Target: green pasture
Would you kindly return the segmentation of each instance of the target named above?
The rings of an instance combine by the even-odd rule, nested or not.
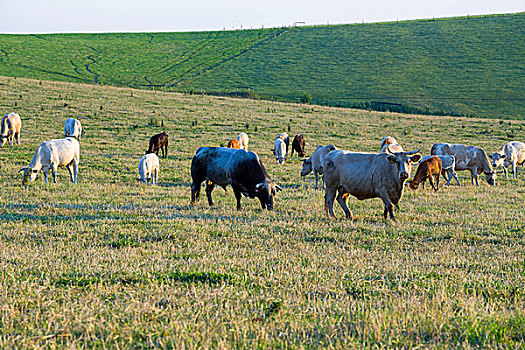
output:
[[[343,349],[354,348],[521,348],[525,346],[525,173],[522,168],[517,181],[500,179],[494,188],[482,180],[479,187],[470,185],[468,172],[458,173],[464,185],[406,192],[396,212],[397,223],[383,220],[382,200],[348,200],[356,220],[329,220],[324,213],[322,190],[313,190],[313,175],[300,179],[301,161],[294,157],[279,167],[271,157],[272,142],[280,131],[306,136],[308,156],[318,144],[332,143],[343,149],[376,152],[382,137],[391,134],[408,150],[420,149],[425,156],[434,142],[445,141],[477,145],[492,153],[509,140],[523,140],[525,121],[513,120],[423,116],[163,92],[5,77],[0,79],[0,111],[17,111],[22,119],[21,145],[0,147],[0,348],[172,349],[185,348],[292,349],[315,348]],[[257,200],[242,199],[243,210],[237,212],[232,189],[214,191],[215,206],[209,208],[204,199],[195,207],[190,207],[190,160],[198,147],[223,145],[242,130],[250,136],[250,148],[260,156],[273,180],[285,189],[277,195],[275,211],[262,211]],[[28,164],[37,146],[44,140],[63,137],[63,123],[68,116],[81,120],[84,130],[77,186],[70,183],[67,169],[59,169],[58,184],[45,184],[41,175],[26,190],[17,171]],[[150,136],[163,130],[169,134],[169,157],[162,159],[158,186],[139,185],[137,163],[144,153]],[[341,218],[344,212],[336,206],[336,215]]]
[[[205,93],[249,95],[266,99],[297,102],[306,95],[311,96],[314,104],[372,109],[378,107],[377,102],[400,103],[404,112],[514,119],[523,119],[525,108],[525,13],[382,23],[205,32],[175,33],[117,33],[95,34],[0,35],[0,75],[81,83],[90,83],[148,89]]]

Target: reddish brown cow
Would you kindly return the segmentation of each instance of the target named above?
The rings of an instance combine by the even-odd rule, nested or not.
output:
[[[163,159],[164,158],[166,158],[168,153],[168,136],[166,132],[162,132],[151,137],[149,143],[149,147],[147,151],[145,153],[147,154],[152,153],[156,153],[157,157],[158,155],[159,148],[162,152]]]
[[[291,155],[293,155],[294,151],[294,150],[298,153],[299,157],[304,157],[305,155],[305,144],[306,144],[304,136],[301,134],[297,134],[294,138],[292,142],[292,148]]]
[[[236,139],[232,139],[234,140],[230,140],[228,144],[228,148],[239,149],[241,148],[239,141]]]
[[[438,192],[439,184],[439,177],[441,173],[442,169],[442,162],[440,158],[436,156],[433,156],[421,162],[418,167],[415,175],[413,180],[409,182],[409,187],[415,190],[419,187],[419,184],[424,183],[426,180],[428,178],[431,185],[434,190]],[[435,176],[436,186],[434,185],[432,177]]]

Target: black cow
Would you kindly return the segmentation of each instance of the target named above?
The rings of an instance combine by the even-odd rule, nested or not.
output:
[[[294,138],[292,142],[292,146],[291,155],[292,156],[294,152],[294,150],[298,153],[299,157],[304,157],[305,155],[305,144],[306,144],[304,136],[301,134],[297,134]]]
[[[192,182],[191,191],[191,202],[193,206],[199,198],[202,182],[206,181],[206,193],[210,207],[213,203],[211,194],[216,184],[224,188],[228,185],[232,186],[237,202],[237,210],[241,209],[240,198],[241,200],[241,194],[250,198],[258,198],[261,204],[262,208],[273,209],[275,193],[283,189],[271,181],[265,168],[258,157],[254,152],[221,147],[201,147],[197,151],[192,160],[191,169]]]
[[[152,153],[156,153],[157,157],[160,148],[162,151],[162,157],[166,159],[168,152],[168,136],[166,132],[162,132],[151,137],[149,143],[149,147],[147,151],[145,153],[147,154]]]

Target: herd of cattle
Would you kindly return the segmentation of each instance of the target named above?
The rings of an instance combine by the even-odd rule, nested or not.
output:
[[[405,185],[416,189],[428,179],[433,189],[438,192],[440,174],[450,184],[453,177],[460,186],[456,171],[470,170],[472,184],[479,186],[478,175],[483,173],[489,185],[496,186],[496,168],[502,165],[507,180],[507,168],[511,166],[513,178],[517,179],[517,167],[525,164],[525,143],[514,141],[506,143],[496,152],[490,156],[480,147],[457,144],[438,143],[431,146],[431,155],[422,158],[418,150],[406,152],[393,137],[382,138],[378,153],[365,153],[340,150],[333,145],[317,146],[310,158],[302,159],[303,165],[300,175],[304,177],[313,171],[315,178],[315,189],[319,188],[319,179],[322,174],[322,186],[325,190],[325,207],[329,216],[334,217],[333,206],[336,199],[349,219],[353,216],[347,205],[348,196],[352,195],[360,200],[379,197],[384,203],[383,217],[395,220],[392,207],[400,201]],[[227,147],[200,147],[191,162],[191,203],[195,204],[199,198],[202,182],[206,184],[205,189],[209,205],[213,205],[212,194],[216,184],[224,188],[231,185],[237,201],[237,209],[241,208],[240,197],[258,198],[263,209],[273,210],[275,194],[283,189],[271,180],[258,155],[248,150],[249,136],[242,131],[236,139],[230,140]],[[50,169],[55,183],[58,167],[66,167],[69,171],[72,183],[76,183],[80,158],[80,140],[82,133],[81,122],[69,117],[64,124],[64,138],[45,141],[38,146],[28,166],[18,170],[23,172],[22,185],[27,186],[42,171],[47,184]],[[164,132],[151,137],[147,152],[139,161],[139,182],[157,184],[159,169],[158,151],[162,151],[162,157],[166,158],[168,151],[168,135]],[[1,119],[0,146],[4,146],[6,142],[20,144],[21,119],[17,113],[8,113]],[[285,131],[276,137],[272,151],[277,163],[282,165],[288,157],[289,135]],[[293,138],[291,156],[295,150],[300,157],[304,157],[306,143],[303,135],[299,134]],[[412,164],[419,164],[414,178],[408,182]]]

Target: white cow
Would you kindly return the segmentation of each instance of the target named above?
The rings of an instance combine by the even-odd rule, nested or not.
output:
[[[140,178],[137,180],[143,183],[147,183],[151,182],[152,184],[156,184],[157,182],[160,165],[159,164],[159,160],[157,155],[153,153],[149,153],[140,158],[138,169]]]
[[[0,146],[4,146],[7,140],[9,142],[9,146],[13,144],[13,140],[16,140],[17,144],[20,144],[20,139],[21,121],[20,116],[16,113],[12,112],[12,113],[7,114],[1,119],[0,124]]]
[[[80,140],[82,132],[82,127],[80,121],[74,118],[68,118],[65,122],[64,131],[65,137],[75,137],[79,140]]]
[[[243,132],[242,132],[237,136],[237,140],[239,141],[240,148],[246,150],[248,150],[249,138],[247,134]]]
[[[76,184],[77,182],[78,167],[80,158],[80,149],[79,142],[71,137],[61,139],[55,139],[42,142],[38,147],[28,167],[20,169],[19,172],[24,171],[23,176],[22,185],[26,186],[29,182],[34,181],[38,173],[42,172],[45,178],[45,182],[48,183],[48,171],[52,170],[53,180],[57,184],[57,171],[58,167],[66,166],[69,171],[71,177],[71,181]]]
[[[496,185],[496,174],[492,168],[487,155],[483,149],[475,146],[469,146],[458,144],[437,143],[432,146],[431,151],[431,155],[452,155],[456,158],[455,170],[459,171],[468,170],[471,172],[471,182],[477,186],[479,186],[478,177],[478,168],[485,174],[485,178],[488,184],[493,186]]]
[[[403,148],[399,145],[396,139],[390,136],[385,136],[384,138],[383,136],[380,146],[380,153],[386,153],[387,151],[386,152],[387,146],[391,152],[404,152]]]
[[[279,139],[283,140],[285,144],[286,148],[285,156],[287,159],[289,147],[289,136],[286,132],[282,132],[276,137]]]
[[[282,164],[285,162],[286,158],[285,154],[286,152],[286,146],[284,141],[280,138],[276,138],[274,142],[274,146],[273,153],[275,157],[278,164]]]
[[[314,173],[316,183],[315,184],[315,189],[318,189],[318,185],[319,175],[323,175],[323,169],[322,165],[325,156],[330,152],[338,149],[334,145],[330,144],[326,146],[317,146],[311,157],[307,159],[302,159],[303,165],[300,175],[305,176],[313,171]],[[324,190],[325,186],[324,177],[323,178],[322,187]]]
[[[447,182],[446,185],[448,186],[453,178],[455,179],[459,186],[460,186],[460,182],[458,178],[457,174],[455,171],[455,157],[452,155],[438,155],[442,162],[442,171],[441,173]],[[431,157],[433,156],[424,156],[421,160],[421,162]]]
[[[492,165],[495,170],[499,166],[503,166],[504,176],[505,174],[505,179],[508,179],[507,170],[508,166],[512,166],[512,170],[513,178],[517,180],[517,175],[518,171],[517,167],[525,164],[525,143],[517,141],[513,141],[505,144],[501,147],[499,151],[489,156],[493,161]]]

